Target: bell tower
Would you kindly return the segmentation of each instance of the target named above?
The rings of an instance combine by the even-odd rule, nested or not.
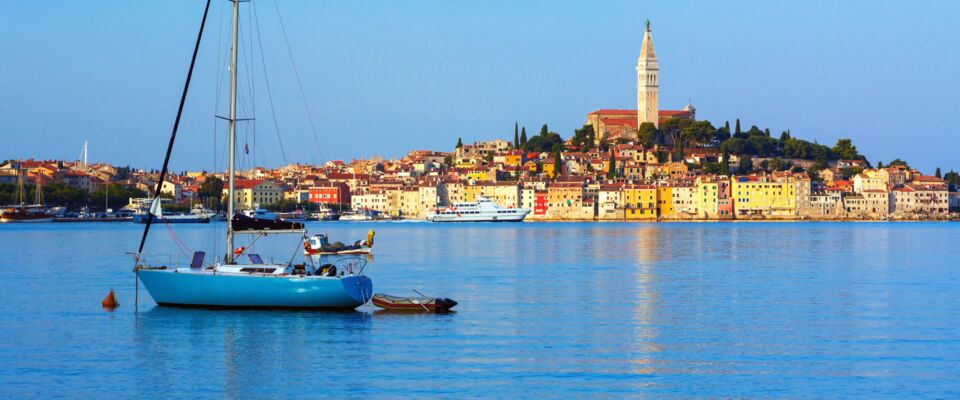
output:
[[[646,26],[641,49],[637,64],[637,95],[638,107],[637,112],[638,126],[644,122],[650,122],[658,127],[658,90],[659,86],[658,77],[658,63],[654,49],[650,26],[650,21],[646,19]]]

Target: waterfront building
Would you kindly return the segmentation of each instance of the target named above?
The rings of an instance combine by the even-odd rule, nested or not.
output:
[[[284,190],[274,181],[265,179],[235,179],[234,202],[239,209],[253,209],[257,205],[264,206],[275,203],[283,199],[283,194]],[[226,183],[223,192],[223,196],[227,197],[228,189]]]
[[[770,176],[761,176],[751,175],[732,178],[731,183],[731,190],[734,201],[734,212],[737,217],[762,216],[787,216],[796,214],[796,197],[795,188],[791,178],[776,181]]]
[[[624,184],[620,183],[604,184],[599,186],[598,196],[596,201],[597,207],[597,219],[602,220],[620,220],[624,219],[624,211],[623,207],[624,201],[624,194],[623,190]]]
[[[655,220],[657,217],[657,188],[652,185],[644,185],[630,184],[624,186],[624,199],[625,219],[630,220]]]
[[[860,193],[852,194],[843,196],[844,207],[848,217],[855,218],[876,218],[883,217],[889,214],[889,192],[881,190],[866,190]]]
[[[672,219],[676,217],[673,206],[673,187],[667,185],[657,186],[656,204],[657,202],[657,213],[658,217],[669,219]]]
[[[547,187],[548,203],[549,211],[548,216],[553,219],[584,219],[582,207],[583,201],[584,181],[570,181],[568,182],[554,182]]]
[[[949,193],[945,185],[939,185],[937,181],[926,179],[922,181],[931,182],[934,184],[920,183],[917,182],[922,180],[918,177],[913,183],[908,183],[902,187],[893,190],[893,212],[898,216],[910,216],[914,215],[925,216],[938,217],[946,215],[950,209],[949,200]],[[943,181],[937,178],[930,177],[941,182]]]
[[[676,182],[671,189],[671,206],[675,217],[680,218],[688,218],[695,217],[698,213],[697,204],[696,187],[694,183],[688,182]]]
[[[395,202],[396,197],[389,195],[388,190],[382,189],[377,190],[370,190],[365,193],[356,193],[352,194],[352,209],[356,211],[365,210],[370,210],[382,212],[385,212],[396,209]],[[391,205],[392,196],[394,205]]]
[[[328,182],[320,182],[315,186],[308,188],[308,200],[313,203],[324,205],[325,204],[351,204],[351,191],[348,185],[342,182]]]
[[[828,188],[821,190],[811,191],[810,200],[811,208],[806,215],[814,217],[834,217],[842,215],[844,211],[843,191],[835,188]]]

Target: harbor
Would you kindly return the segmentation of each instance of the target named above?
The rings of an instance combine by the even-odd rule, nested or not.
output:
[[[473,224],[307,222],[306,229],[348,242],[365,237],[372,226],[377,230],[374,257],[366,272],[376,282],[376,292],[415,297],[413,290],[455,299],[459,304],[449,314],[385,313],[370,304],[350,313],[198,310],[159,308],[140,286],[140,308],[135,308],[131,258],[123,253],[136,246],[142,226],[135,224],[8,224],[0,228],[0,242],[19,251],[6,253],[0,273],[0,316],[0,392],[39,398],[78,390],[112,398],[145,398],[162,392],[171,397],[292,396],[294,390],[336,397],[373,396],[384,393],[416,393],[426,386],[449,397],[486,397],[494,385],[506,397],[531,397],[558,390],[630,397],[640,391],[664,398],[683,392],[694,397],[751,397],[757,388],[771,388],[770,397],[799,398],[842,396],[956,398],[958,306],[953,291],[960,283],[954,270],[960,259],[955,242],[960,225],[939,223],[859,224],[825,222],[744,224],[652,223],[620,224],[573,223]],[[222,234],[223,223],[172,225],[184,242],[201,243],[212,234]],[[179,255],[181,266],[191,261],[169,241],[157,240],[151,254]],[[317,365],[332,365],[353,379],[317,379]],[[261,243],[254,247],[261,254],[290,254],[288,243]],[[111,312],[99,303],[110,289],[115,289],[120,306]],[[191,371],[185,379],[169,379],[171,371]],[[157,239],[168,237],[160,228],[150,235]],[[56,253],[37,243],[56,243]],[[72,264],[64,267],[60,256],[69,255]],[[444,374],[424,374],[424,370],[445,370]]]

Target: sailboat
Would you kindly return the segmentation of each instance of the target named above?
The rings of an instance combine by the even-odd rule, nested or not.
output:
[[[147,220],[138,250],[135,254],[135,274],[159,306],[241,309],[321,309],[350,310],[367,303],[373,295],[371,279],[363,274],[364,260],[357,258],[340,260],[346,264],[340,267],[330,264],[321,265],[284,263],[265,263],[260,255],[247,253],[245,246],[234,247],[235,234],[249,234],[257,238],[270,234],[297,235],[300,242],[307,236],[303,224],[278,220],[261,220],[234,213],[235,184],[238,17],[239,0],[232,0],[232,44],[230,62],[229,144],[228,215],[232,216],[226,225],[226,253],[221,261],[205,264],[205,252],[195,252],[189,266],[180,267],[146,263],[143,249],[153,218]],[[210,4],[208,0],[204,13],[182,95],[178,112],[158,182],[157,194],[164,179],[183,108]]]
[[[24,200],[26,191],[24,187],[23,178],[23,174],[18,169],[18,192],[19,204],[6,207],[0,210],[0,223],[23,222],[53,222],[54,215],[44,208],[42,202],[42,177],[37,177],[36,195],[35,204],[27,205]]]

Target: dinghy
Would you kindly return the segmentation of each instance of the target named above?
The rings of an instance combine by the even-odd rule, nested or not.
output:
[[[418,297],[407,297],[393,296],[379,293],[372,296],[372,301],[375,306],[388,310],[394,311],[431,312],[447,312],[459,303],[449,298],[437,298],[424,296]]]

